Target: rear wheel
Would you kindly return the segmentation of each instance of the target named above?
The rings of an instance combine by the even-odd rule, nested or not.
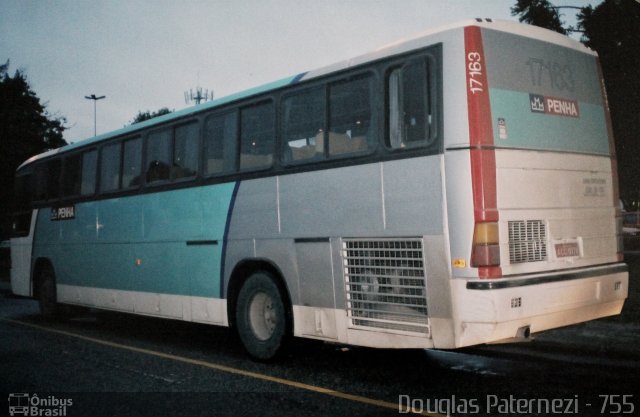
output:
[[[254,358],[260,360],[270,360],[276,358],[282,351],[289,333],[285,303],[280,290],[271,275],[265,272],[255,272],[244,283],[238,295],[236,307],[236,325],[239,336],[247,352]]]

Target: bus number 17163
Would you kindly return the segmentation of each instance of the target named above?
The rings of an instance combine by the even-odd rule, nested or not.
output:
[[[482,81],[483,77],[482,73],[483,69],[481,59],[481,54],[478,52],[469,52],[467,55],[468,85],[469,89],[472,94],[481,93],[484,91],[484,86]]]

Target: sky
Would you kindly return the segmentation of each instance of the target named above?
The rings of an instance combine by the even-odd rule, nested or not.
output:
[[[217,98],[366,53],[387,44],[438,26],[469,18],[484,17],[517,21],[509,12],[516,0],[206,0],[90,0],[0,0],[0,63],[10,60],[10,75],[17,69],[23,70],[32,88],[52,115],[66,117],[68,129],[64,135],[67,142],[76,142],[94,135],[94,103],[84,97],[93,94],[107,97],[97,102],[97,134],[119,129],[130,123],[139,111],[156,111],[164,106],[175,111],[194,104],[185,102],[184,92],[199,86],[213,92]],[[555,5],[576,5],[599,4],[585,0],[554,0]],[[565,8],[563,20],[574,25],[574,11]]]

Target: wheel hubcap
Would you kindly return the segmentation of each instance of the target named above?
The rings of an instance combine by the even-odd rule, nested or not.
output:
[[[258,339],[263,340],[269,339],[273,334],[277,324],[277,315],[274,307],[272,298],[268,294],[260,292],[254,295],[249,306],[249,316],[251,328]]]

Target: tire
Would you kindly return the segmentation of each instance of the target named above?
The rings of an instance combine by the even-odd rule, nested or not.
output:
[[[50,265],[45,265],[40,271],[38,275],[38,298],[40,311],[41,315],[47,318],[52,318],[58,316],[60,312],[60,308],[57,302],[56,282],[54,270]]]
[[[236,323],[237,331],[241,341],[249,355],[255,359],[262,361],[268,361],[277,358],[283,351],[290,332],[285,302],[281,292],[271,275],[265,272],[255,272],[245,281],[238,295],[236,306]]]

